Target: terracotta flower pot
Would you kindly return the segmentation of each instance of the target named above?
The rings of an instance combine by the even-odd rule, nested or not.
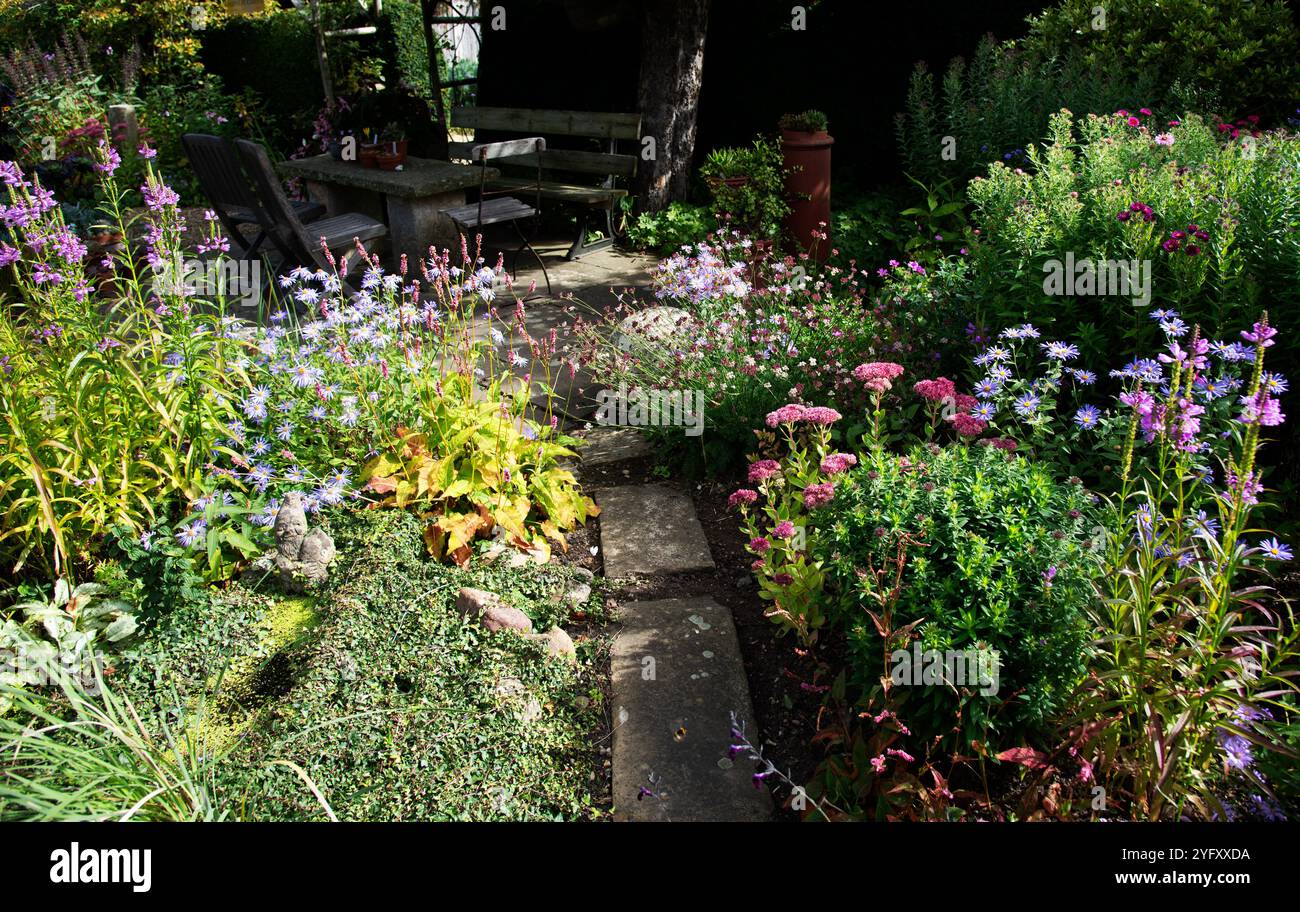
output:
[[[810,132],[782,130],[782,147],[785,166],[787,170],[786,189],[792,210],[785,220],[785,227],[802,249],[815,253],[815,260],[825,263],[831,248],[830,223],[831,150],[834,140],[827,132]],[[825,240],[814,239],[813,232],[824,232],[827,236]]]

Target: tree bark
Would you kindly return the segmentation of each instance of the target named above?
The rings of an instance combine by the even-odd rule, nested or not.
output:
[[[647,161],[643,154],[637,168],[636,192],[641,211],[655,212],[665,208],[672,199],[684,197],[688,189],[695,143],[697,112],[702,79],[704,49],[710,0],[645,0],[638,101],[642,117],[642,138],[654,137],[654,158]]]

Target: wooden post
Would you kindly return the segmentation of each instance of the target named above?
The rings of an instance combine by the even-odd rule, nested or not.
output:
[[[440,74],[441,52],[438,39],[433,27],[435,0],[421,0],[421,6],[424,34],[426,42],[430,88],[433,96],[433,110],[437,126],[433,137],[435,158],[446,160],[449,156],[449,142],[447,118],[442,92],[442,86]]]
[[[326,102],[329,109],[335,107],[336,100],[333,88],[329,62],[319,0],[310,0],[318,60]]]

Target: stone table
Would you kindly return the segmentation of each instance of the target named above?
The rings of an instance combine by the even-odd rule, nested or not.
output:
[[[414,260],[426,257],[430,245],[458,250],[459,238],[455,225],[439,211],[466,203],[465,188],[477,187],[484,175],[480,166],[409,157],[399,172],[366,167],[355,161],[339,161],[326,154],[308,158],[284,161],[278,166],[285,177],[305,179],[312,197],[325,204],[330,216],[356,211],[383,222],[388,226],[394,261],[403,252]],[[489,181],[499,176],[498,169],[488,167],[486,177]]]

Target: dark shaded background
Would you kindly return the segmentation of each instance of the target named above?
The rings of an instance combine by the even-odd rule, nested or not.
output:
[[[991,3],[957,3],[950,0],[912,0],[898,4],[867,0],[824,0],[808,11],[806,32],[791,31],[791,0],[714,0],[710,17],[697,144],[697,158],[715,146],[745,144],[758,132],[773,131],[782,112],[817,108],[827,113],[836,143],[836,178],[869,187],[898,170],[892,119],[902,106],[914,62],[922,58],[941,74],[951,56],[971,54],[982,35],[990,31],[1002,40],[1022,36],[1025,17],[1047,6],[1047,0],[1001,0]],[[641,3],[637,0],[518,0],[507,5],[507,29],[486,32],[480,62],[479,103],[484,105],[618,111],[635,110],[640,51]]]

